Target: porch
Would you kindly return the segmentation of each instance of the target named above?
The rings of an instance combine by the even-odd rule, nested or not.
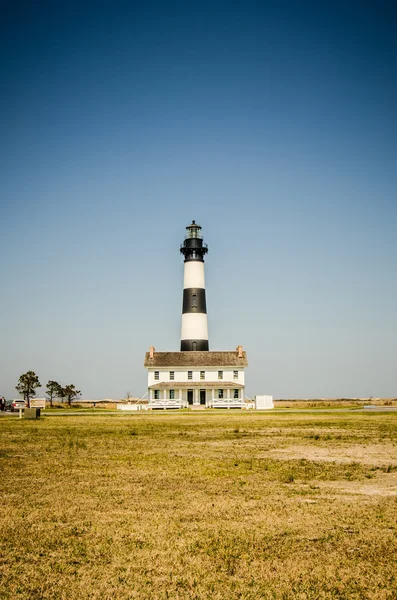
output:
[[[191,406],[194,407],[200,406],[208,408],[242,408],[244,404],[244,386],[236,382],[224,381],[215,382],[195,381],[182,382],[175,381],[171,382],[159,382],[149,387],[149,403],[148,408],[182,408]]]

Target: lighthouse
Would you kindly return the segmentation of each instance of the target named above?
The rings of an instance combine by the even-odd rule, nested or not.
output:
[[[181,245],[180,250],[184,257],[184,282],[182,312],[181,342],[180,351],[209,351],[205,282],[204,269],[204,257],[208,250],[208,246],[203,241],[201,231],[202,227],[193,220],[191,224],[186,227],[187,232],[184,241]]]
[[[245,408],[245,369],[248,365],[247,355],[240,344],[234,351],[209,351],[204,264],[204,258],[208,251],[207,245],[203,240],[200,226],[194,220],[186,228],[186,236],[179,248],[184,257],[184,276],[181,337],[180,351],[156,351],[153,345],[145,355],[144,365],[148,371],[148,410],[189,408],[193,409],[214,408]]]

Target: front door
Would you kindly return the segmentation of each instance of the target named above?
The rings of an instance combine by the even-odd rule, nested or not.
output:
[[[206,403],[206,391],[204,390],[200,390],[200,403],[201,405],[205,405]]]
[[[187,393],[188,404],[191,405],[193,404],[193,390],[188,390]]]

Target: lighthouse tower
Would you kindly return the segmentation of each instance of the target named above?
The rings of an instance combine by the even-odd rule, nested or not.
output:
[[[208,246],[203,241],[201,233],[201,227],[193,220],[191,224],[186,227],[187,233],[184,241],[180,248],[180,252],[184,255],[184,283],[182,317],[181,342],[180,351],[208,351],[209,349],[204,270],[204,256],[208,251]]]
[[[246,353],[239,344],[234,351],[209,351],[204,268],[204,258],[208,251],[207,245],[203,242],[200,225],[194,221],[186,227],[187,232],[184,242],[180,245],[180,250],[184,257],[184,282],[181,339],[180,351],[156,351],[153,345],[145,355],[144,365],[148,370],[148,410],[189,408],[193,409],[212,408],[246,408],[245,393],[245,369],[248,365]]]

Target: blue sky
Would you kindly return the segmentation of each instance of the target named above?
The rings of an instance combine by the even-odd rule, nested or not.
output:
[[[271,393],[276,397],[397,396],[396,358],[397,168],[397,18],[393,2],[148,2],[115,2],[109,3],[5,3],[1,27],[0,168],[0,218],[2,245],[0,268],[0,394],[13,398],[19,374],[33,368],[44,385],[50,379],[76,384],[86,398],[123,397],[127,391],[140,397],[147,391],[143,357],[151,343],[159,350],[179,350],[183,271],[179,247],[191,218],[200,223],[209,249],[206,267],[210,349],[229,350],[241,343],[248,353],[247,394]]]

